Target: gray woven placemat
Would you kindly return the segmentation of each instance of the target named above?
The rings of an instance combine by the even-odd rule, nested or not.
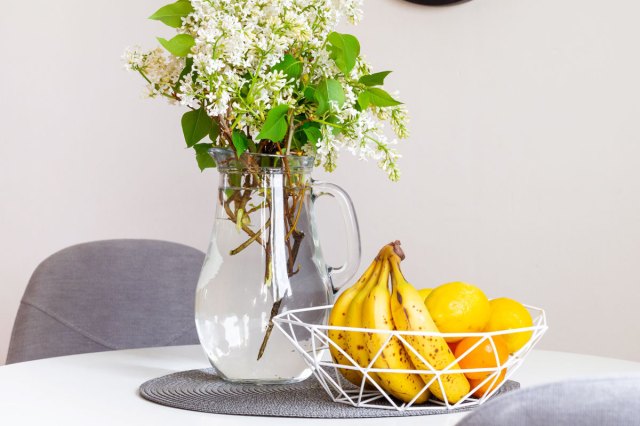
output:
[[[222,414],[309,418],[359,418],[408,416],[438,414],[471,409],[467,408],[455,410],[423,410],[403,411],[368,408],[360,408],[333,402],[317,381],[313,377],[299,383],[284,385],[260,385],[228,383],[217,377],[212,369],[186,371],[163,376],[143,383],[139,390],[141,396],[150,401],[166,406],[194,411]],[[520,388],[519,383],[508,380],[494,396]]]

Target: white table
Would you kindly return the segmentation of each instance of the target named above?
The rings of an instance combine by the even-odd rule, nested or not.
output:
[[[454,425],[465,413],[401,418],[335,420],[278,418],[218,415],[186,411],[162,406],[147,401],[138,396],[137,391],[140,384],[152,378],[184,370],[210,367],[199,345],[106,352],[62,357],[0,367],[0,425],[92,425],[203,425],[284,426],[303,423],[314,425],[336,424],[385,425]],[[640,373],[640,363],[590,356],[558,352],[533,351],[514,377],[523,387],[575,377],[593,377],[597,375]]]

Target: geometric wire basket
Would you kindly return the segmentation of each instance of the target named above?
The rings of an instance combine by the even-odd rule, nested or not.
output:
[[[482,404],[500,389],[522,364],[529,353],[547,330],[546,315],[543,309],[525,305],[534,320],[532,327],[491,332],[469,333],[443,333],[435,332],[384,330],[331,326],[324,323],[333,305],[323,306],[286,311],[274,317],[274,324],[291,342],[312,370],[315,377],[334,402],[363,407],[403,411],[408,410],[431,410],[438,411],[468,408]],[[479,341],[448,366],[441,370],[435,370],[411,345],[405,337],[410,335],[448,337],[481,337]],[[387,336],[385,342],[366,367],[362,367],[327,335],[329,330],[358,333],[379,333]],[[430,379],[411,402],[402,402],[391,396],[372,379],[369,373],[387,373],[398,374],[417,373],[423,377],[427,374]],[[374,368],[373,364],[388,342],[395,337],[401,341],[406,350],[411,351],[429,369],[413,370],[397,370]],[[457,402],[451,403],[447,400],[441,378],[445,374],[465,373],[488,372],[488,376]],[[496,367],[468,369],[453,368],[458,362],[479,345],[488,340],[492,344]],[[526,344],[515,353],[510,355],[506,363],[500,363],[495,345],[491,336],[512,334],[531,331],[532,335]],[[414,404],[415,400],[436,381],[439,385],[446,401],[441,401],[432,396],[427,403]],[[339,369],[358,370],[363,378],[360,386],[353,385],[340,374]],[[503,370],[507,370],[504,378],[496,387],[479,398],[474,397],[473,393],[486,384],[491,387],[499,380]],[[329,347],[335,348],[349,361],[350,365],[337,364],[332,359],[328,352]]]

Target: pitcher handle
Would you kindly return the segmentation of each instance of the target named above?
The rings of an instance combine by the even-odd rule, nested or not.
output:
[[[361,242],[358,221],[352,201],[348,194],[340,187],[334,184],[320,181],[312,181],[312,201],[324,195],[328,195],[338,200],[343,219],[345,221],[346,231],[347,258],[343,265],[337,267],[329,266],[328,270],[331,281],[332,289],[335,294],[354,276],[358,269],[361,259]]]

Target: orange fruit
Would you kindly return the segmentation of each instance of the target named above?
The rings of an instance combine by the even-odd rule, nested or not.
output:
[[[484,331],[497,331],[530,327],[533,325],[532,317],[526,308],[520,303],[514,300],[507,298],[498,298],[490,301],[490,316]],[[520,349],[528,342],[532,335],[532,331],[527,331],[502,335],[508,346],[510,353],[515,353]]]
[[[494,336],[486,338],[478,336],[479,337],[468,337],[459,342],[455,350],[455,355],[458,360],[458,364],[461,369],[495,368],[500,367],[506,363],[509,356],[509,352],[507,344],[501,336]],[[481,380],[493,373],[490,370],[483,372],[472,372],[464,373],[468,379]],[[480,343],[465,356],[460,359],[461,356],[480,341]],[[494,344],[496,349],[494,352]]]
[[[506,374],[507,369],[503,369],[500,374],[498,378],[495,382],[493,377],[487,380],[487,382],[475,391],[473,394],[474,397],[479,398],[490,392],[500,385],[504,381]],[[484,379],[477,380],[469,379],[470,387],[472,390],[481,383]]]
[[[490,308],[489,301],[484,293],[478,287],[462,282],[453,282],[439,286],[430,292],[426,300],[426,306],[439,331],[445,333],[458,333],[479,332],[483,330],[487,324],[490,314]],[[446,342],[458,342],[463,337],[445,337]]]

